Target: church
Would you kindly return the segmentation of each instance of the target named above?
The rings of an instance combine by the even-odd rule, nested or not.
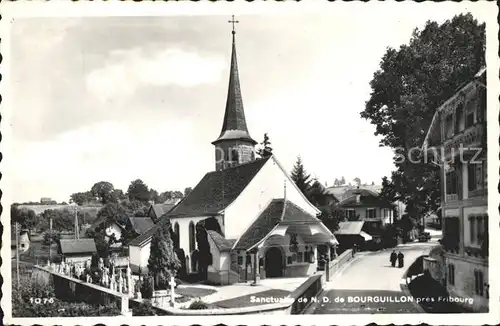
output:
[[[300,191],[274,155],[264,158],[255,158],[255,147],[257,143],[250,135],[246,122],[241,92],[236,54],[235,33],[233,24],[229,83],[224,118],[220,135],[213,143],[215,154],[215,170],[206,174],[188,195],[163,217],[169,219],[176,237],[176,245],[184,251],[187,273],[197,273],[199,266],[198,256],[201,249],[210,252],[210,263],[205,277],[213,284],[230,284],[238,282],[257,281],[264,278],[309,276],[318,270],[318,247],[330,260],[336,255],[335,248],[338,244],[336,238],[317,217],[321,213]],[[133,268],[147,271],[151,240],[158,224],[129,243],[130,264]],[[196,227],[199,222],[212,226],[205,231],[209,248],[197,248]]]

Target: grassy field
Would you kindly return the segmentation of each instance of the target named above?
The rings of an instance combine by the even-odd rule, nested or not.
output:
[[[64,210],[62,209],[74,210],[75,206],[69,205],[64,205],[60,204],[54,205],[43,205],[39,204],[41,205],[19,205],[20,209],[24,208],[33,210],[37,215],[42,213],[46,210],[50,209],[57,210]],[[103,206],[76,206],[78,211],[88,212],[89,214],[94,215],[96,216],[98,212],[102,207]]]

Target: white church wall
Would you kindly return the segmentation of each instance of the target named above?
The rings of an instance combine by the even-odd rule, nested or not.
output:
[[[226,208],[225,213],[225,236],[227,239],[238,238],[250,225],[257,217],[257,216],[272,199],[283,198],[285,181],[286,179],[286,195],[287,199],[311,214],[316,215],[317,209],[305,199],[297,188],[293,185],[291,180],[287,177],[274,160],[270,159],[263,167],[235,201]]]
[[[171,224],[174,225],[177,223],[179,224],[179,247],[184,250],[185,255],[190,257],[191,254],[189,246],[189,225],[191,220],[195,226],[198,222],[209,217],[187,217],[185,218],[171,218]],[[196,250],[196,245],[195,248]]]

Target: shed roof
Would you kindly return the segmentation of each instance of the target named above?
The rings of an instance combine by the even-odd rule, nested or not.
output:
[[[64,254],[93,253],[97,252],[95,244],[94,239],[88,238],[83,239],[61,239],[60,242],[61,253]]]

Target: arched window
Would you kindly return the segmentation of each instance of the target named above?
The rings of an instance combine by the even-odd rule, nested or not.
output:
[[[193,222],[191,221],[189,224],[189,249],[190,253],[194,251],[196,249],[195,236],[195,226]]]
[[[176,236],[175,240],[176,248],[180,247],[179,246],[180,238],[180,233],[179,224],[176,222],[174,225],[174,232]]]

